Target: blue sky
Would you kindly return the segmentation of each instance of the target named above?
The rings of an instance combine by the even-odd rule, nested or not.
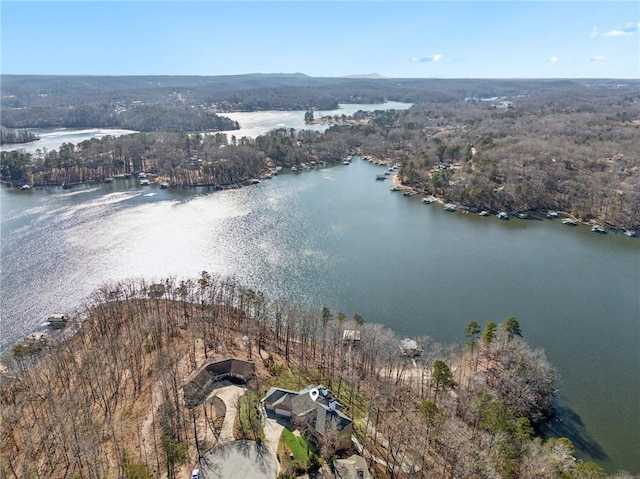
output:
[[[177,2],[165,1],[105,1],[39,2],[2,0],[0,4],[1,24],[1,72],[14,74],[215,75],[254,73],[300,72],[313,76],[341,76],[374,72],[389,77],[486,78],[640,78],[640,1],[610,1],[447,1],[286,1],[282,2],[214,1]]]

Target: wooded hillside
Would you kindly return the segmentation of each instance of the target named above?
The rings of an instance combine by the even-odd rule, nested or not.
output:
[[[536,439],[533,426],[553,413],[554,372],[541,351],[530,349],[522,339],[517,319],[508,317],[502,324],[489,323],[482,328],[473,321],[461,335],[461,344],[445,347],[425,338],[417,338],[415,351],[401,353],[399,337],[387,329],[325,309],[321,312],[304,311],[295,305],[272,300],[229,279],[216,277],[205,272],[197,279],[177,282],[171,278],[155,284],[137,281],[106,285],[96,292],[87,308],[88,316],[74,336],[40,345],[30,342],[15,348],[8,370],[3,373],[0,395],[2,410],[0,475],[9,478],[112,478],[169,477],[184,464],[193,463],[216,443],[214,413],[208,403],[189,408],[185,406],[181,383],[207,356],[218,353],[253,359],[258,367],[257,398],[271,385],[287,380],[305,385],[309,380],[328,385],[353,419],[356,439],[382,461],[368,464],[377,477],[474,478],[589,478],[607,476],[596,464],[576,462],[569,439]],[[359,341],[343,340],[345,330],[361,330]]]

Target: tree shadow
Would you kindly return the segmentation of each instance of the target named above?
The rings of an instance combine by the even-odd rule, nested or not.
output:
[[[268,410],[266,410],[266,417],[272,420],[275,420],[275,422],[282,426],[286,427],[291,428],[292,426],[290,419],[286,417],[276,414],[272,411]]]
[[[277,461],[264,444],[253,441],[243,440],[228,443],[217,447],[200,460],[200,465],[206,468],[207,472],[206,476],[212,475],[217,478],[228,477],[234,477],[229,475],[230,471],[229,464],[249,464],[256,477],[264,477],[269,476],[277,470]],[[244,466],[240,469],[245,469],[248,467]]]
[[[565,437],[571,440],[575,447],[577,452],[581,453],[596,461],[603,461],[609,458],[602,448],[589,433],[580,416],[569,407],[558,405],[554,416],[544,423],[538,425],[537,430],[540,436],[544,439],[555,437]]]

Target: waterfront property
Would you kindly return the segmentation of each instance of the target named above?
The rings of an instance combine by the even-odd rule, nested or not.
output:
[[[362,331],[358,330],[344,329],[342,338],[345,343],[356,343],[360,341],[361,339],[361,332]]]
[[[401,341],[399,346],[402,354],[407,357],[418,357],[423,353],[422,349],[418,347],[417,341],[407,338]]]
[[[65,326],[69,319],[67,315],[60,313],[54,313],[49,316],[47,320],[49,326],[55,329],[59,329]]]
[[[366,161],[354,161],[348,168],[336,167],[304,174],[285,174],[256,188],[210,193],[206,190],[167,189],[147,196],[134,177],[80,189],[72,194],[59,188],[22,192],[12,188],[0,188],[2,215],[3,284],[11,285],[2,301],[3,332],[0,342],[7,348],[27,333],[36,330],[51,312],[73,311],[101,285],[123,277],[163,278],[169,270],[178,277],[193,277],[205,269],[264,291],[269,296],[300,302],[318,313],[326,305],[350,315],[358,311],[369,324],[382,323],[411,339],[427,335],[434,341],[449,343],[459,341],[470,317],[481,324],[511,315],[522,321],[525,338],[545,350],[561,376],[562,410],[574,411],[553,424],[566,430],[581,431],[594,442],[576,442],[583,460],[596,460],[609,470],[640,471],[640,458],[635,452],[640,425],[636,397],[640,397],[638,331],[639,240],[619,234],[593,234],[587,226],[568,227],[559,220],[505,221],[458,215],[392,194],[384,183],[373,180],[380,168]],[[616,407],[602,417],[601,397],[615,398]],[[600,460],[588,454],[601,449],[609,459]],[[572,417],[582,421],[577,430],[567,427]],[[526,282],[513,281],[525,272]],[[592,361],[594,353],[608,361]],[[581,297],[569,306],[568,297]],[[121,238],[139,238],[124,243]]]
[[[353,429],[353,420],[342,412],[343,406],[333,398],[332,392],[321,384],[315,387],[310,385],[299,391],[295,391],[274,387],[270,388],[266,395],[261,401],[265,409],[278,416],[289,418],[293,421],[297,419],[305,419],[309,425],[310,439],[319,444],[324,436],[333,430],[337,433],[337,450],[350,448]],[[318,393],[315,401],[310,392],[317,389]]]

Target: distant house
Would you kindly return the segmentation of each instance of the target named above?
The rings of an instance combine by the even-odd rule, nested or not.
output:
[[[334,399],[331,391],[322,385],[314,386],[310,385],[299,391],[295,391],[274,387],[270,388],[266,395],[261,401],[266,409],[276,415],[289,418],[305,418],[310,428],[312,439],[319,443],[324,435],[334,427],[338,435],[338,449],[348,449],[351,445],[351,437],[353,430],[353,420],[342,412],[343,405]],[[318,389],[318,397],[314,401],[309,393],[314,389]]]
[[[53,328],[58,329],[64,327],[67,323],[69,318],[66,314],[56,313],[49,316],[47,321],[49,326]]]
[[[256,379],[255,366],[255,362],[233,358],[210,358],[199,368],[191,373],[186,379],[182,386],[184,394],[185,402],[189,408],[201,403],[211,392],[219,381],[229,380],[233,382],[246,383]]]
[[[47,333],[43,331],[37,331],[30,334],[25,338],[27,342],[37,343],[46,342],[47,338]]]
[[[409,357],[416,357],[422,355],[422,350],[418,346],[416,341],[411,339],[403,339],[400,343],[400,349],[403,355]]]
[[[361,340],[361,331],[357,330],[344,329],[343,333],[343,337],[342,338],[344,342],[349,342],[353,343],[358,342]]]

